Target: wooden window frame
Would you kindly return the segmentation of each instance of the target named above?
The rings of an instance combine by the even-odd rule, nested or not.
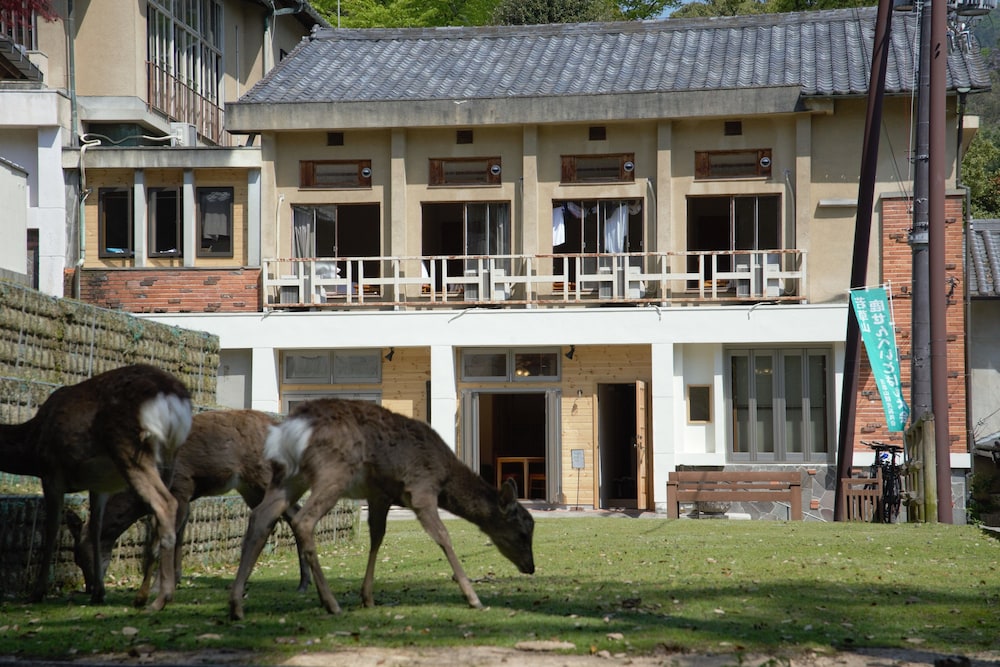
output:
[[[475,186],[500,186],[502,182],[502,158],[497,156],[489,157],[447,158],[429,158],[428,185],[434,187]],[[470,163],[483,162],[485,167],[481,175],[474,178],[464,179],[449,178],[449,165],[471,164]]]
[[[196,232],[198,240],[198,246],[196,252],[196,257],[217,257],[230,258],[234,257],[234,213],[235,207],[234,194],[234,188],[225,186],[197,186],[195,199],[196,207]],[[221,191],[229,192],[229,201],[227,221],[227,234],[229,241],[228,250],[213,250],[211,245],[204,247],[205,237],[203,232],[205,225],[205,217],[206,213],[203,209],[202,195]]]
[[[371,167],[371,160],[367,159],[360,160],[300,160],[300,188],[305,189],[368,189],[372,188]],[[317,166],[324,165],[354,166],[355,179],[337,182],[321,182],[316,178]]]
[[[632,183],[635,179],[635,158],[634,153],[612,153],[614,154],[561,155],[561,183],[565,184],[618,183]],[[580,163],[589,160],[608,160],[618,158],[618,172],[617,177],[585,179],[579,178]],[[631,164],[631,169],[627,167]]]
[[[713,151],[695,151],[695,180],[722,180],[760,178],[770,178],[772,171],[772,150],[768,148],[760,149],[727,150]],[[713,157],[734,156],[743,155],[747,156],[747,165],[753,165],[747,167],[745,171],[739,171],[731,168],[724,173],[720,172],[721,166],[713,166],[712,161]]]
[[[151,258],[178,258],[183,257],[184,238],[184,204],[182,188],[174,186],[166,186],[164,187],[152,187],[147,189],[147,230],[149,246],[147,256]],[[173,223],[174,227],[174,247],[169,249],[160,249],[158,241],[160,224],[171,222],[153,214],[155,195],[159,194],[173,193],[176,204]]]
[[[132,188],[122,187],[107,187],[98,189],[98,219],[99,243],[98,258],[134,258],[134,217]],[[107,235],[107,207],[104,198],[111,193],[118,194],[124,194],[127,202],[128,217],[127,222],[127,247],[123,248],[124,252],[118,253],[108,252]]]

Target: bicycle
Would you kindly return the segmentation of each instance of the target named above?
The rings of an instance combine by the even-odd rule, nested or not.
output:
[[[875,520],[884,523],[892,523],[898,518],[903,494],[902,463],[897,463],[897,456],[903,454],[903,447],[884,443],[877,441],[860,441],[875,452],[875,459],[871,466],[871,477],[876,477],[876,473],[881,471],[882,483],[882,496],[876,509]]]

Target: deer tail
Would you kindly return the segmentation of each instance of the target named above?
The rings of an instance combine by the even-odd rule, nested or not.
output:
[[[186,440],[190,432],[192,423],[192,411],[190,399],[176,394],[168,393],[160,393],[156,397],[146,401],[140,408],[139,422],[144,436],[155,440],[158,454],[163,450],[173,453]]]
[[[265,443],[264,454],[266,459],[277,463],[283,466],[287,477],[293,477],[299,473],[299,463],[312,435],[313,427],[308,420],[301,418],[291,418],[279,425],[271,427]]]

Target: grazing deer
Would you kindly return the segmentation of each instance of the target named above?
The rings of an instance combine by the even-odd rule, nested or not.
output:
[[[192,421],[190,394],[180,379],[152,365],[139,364],[108,371],[75,385],[62,387],[53,392],[30,421],[14,425],[0,425],[0,468],[8,473],[40,477],[43,489],[45,509],[45,532],[38,576],[29,599],[39,601],[45,597],[66,493],[88,490],[90,495],[91,539],[94,546],[93,563],[100,564],[97,548],[106,501],[110,494],[130,486],[151,507],[158,520],[158,545],[167,575],[163,577],[160,593],[152,608],[161,609],[172,597],[175,585],[173,560],[175,533],[176,502],[160,475],[168,472],[177,448],[187,437]],[[93,603],[103,603],[106,590],[97,564],[91,574]]]
[[[534,573],[532,542],[534,522],[529,512],[517,501],[516,485],[509,481],[498,491],[461,462],[429,425],[366,402],[334,399],[318,399],[297,405],[283,424],[273,429],[265,444],[265,456],[273,462],[274,473],[264,500],[252,511],[243,544],[240,563],[230,597],[230,618],[243,619],[243,596],[246,582],[279,516],[308,490],[312,491],[290,524],[299,537],[323,606],[330,613],[340,613],[340,606],[330,591],[318,561],[313,533],[316,524],[343,496],[368,500],[370,548],[361,594],[364,606],[373,607],[373,580],[377,554],[385,534],[388,511],[393,503],[411,508],[424,529],[443,550],[470,607],[483,607],[456,555],[438,511],[439,506],[475,524],[492,539],[497,548],[524,573]]]
[[[271,465],[264,457],[264,443],[271,427],[278,422],[264,413],[252,410],[219,410],[194,414],[190,435],[178,450],[174,463],[170,491],[177,501],[175,550],[174,554],[175,580],[180,581],[184,531],[190,515],[190,503],[200,497],[222,495],[235,489],[252,509],[263,499],[271,478]],[[100,541],[100,580],[104,577],[116,541],[132,524],[150,513],[150,508],[133,491],[129,490],[112,496],[106,506]],[[97,571],[92,562],[94,551],[87,530],[81,530],[74,549],[75,560],[85,575],[88,591],[93,586],[87,574]],[[147,541],[143,562],[143,579],[133,603],[142,607],[148,599],[156,562],[151,545]],[[304,592],[310,585],[309,567],[302,554],[301,544],[299,548],[300,575],[299,590]],[[289,522],[297,506],[284,513]]]

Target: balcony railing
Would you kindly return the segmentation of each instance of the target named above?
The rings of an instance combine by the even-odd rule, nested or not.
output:
[[[223,131],[224,113],[220,107],[174,76],[165,69],[152,62],[147,62],[148,76],[147,102],[150,108],[164,114],[170,120],[194,125],[200,135],[218,145],[230,145],[229,134]]]
[[[806,297],[806,253],[800,250],[767,250],[759,251],[699,251],[654,253],[509,255],[487,256],[341,257],[266,259],[262,265],[264,309],[379,307],[410,308],[484,306],[557,307],[572,305],[715,302],[803,302]]]

